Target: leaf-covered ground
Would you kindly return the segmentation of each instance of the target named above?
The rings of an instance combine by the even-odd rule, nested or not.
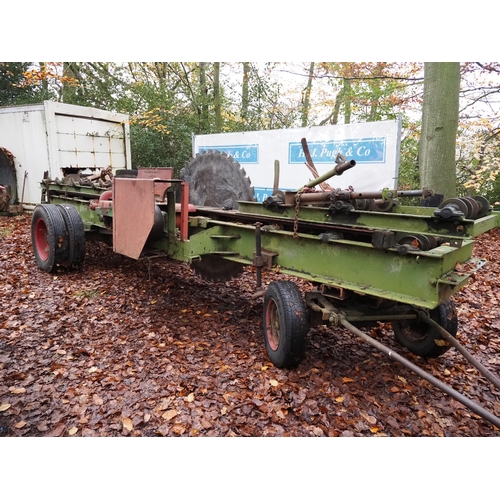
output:
[[[310,331],[305,361],[295,370],[278,370],[268,360],[261,335],[262,296],[256,297],[255,274],[250,270],[227,284],[207,283],[195,275],[187,265],[175,261],[159,259],[137,262],[115,254],[103,244],[89,242],[83,271],[50,275],[39,270],[34,261],[29,237],[30,215],[15,217],[0,217],[0,436],[500,436],[500,430],[419,377],[342,328],[318,328]],[[500,291],[499,265],[500,231],[478,237],[475,253],[490,261],[455,298],[460,324],[458,337],[474,356],[498,377],[500,370],[500,313],[498,306]],[[428,362],[405,352],[393,338],[391,330],[382,325],[370,334],[499,417],[500,413],[500,392],[454,350]],[[286,277],[277,274],[265,273],[264,284]]]

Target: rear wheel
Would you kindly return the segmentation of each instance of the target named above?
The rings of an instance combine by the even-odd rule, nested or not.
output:
[[[69,254],[69,234],[63,217],[56,205],[44,204],[37,206],[33,213],[31,225],[31,239],[36,262],[39,268],[47,272],[53,272],[59,265],[67,265]]]
[[[392,325],[395,336],[399,343],[415,354],[424,357],[437,357],[443,354],[450,349],[450,345],[441,335],[438,330],[434,328],[429,324],[419,319],[394,322]],[[430,318],[444,328],[454,337],[456,337],[458,325],[458,321],[455,307],[452,301],[449,299],[442,304],[429,312]]]
[[[309,328],[306,305],[298,288],[294,283],[287,281],[277,281],[271,283],[266,293],[264,305],[263,324],[265,345],[269,357],[274,365],[280,368],[297,366],[305,356],[306,338]]]
[[[67,266],[69,270],[71,267],[78,268],[83,264],[86,249],[85,232],[82,219],[77,209],[73,205],[65,204],[55,205],[60,211],[65,222],[69,240],[69,248]]]

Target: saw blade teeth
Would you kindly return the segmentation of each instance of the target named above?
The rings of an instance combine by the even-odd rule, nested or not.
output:
[[[180,178],[190,184],[190,201],[193,205],[218,207],[229,206],[237,206],[237,201],[255,201],[255,191],[246,172],[234,158],[225,152],[210,149],[201,153],[197,153],[185,166],[180,173]]]

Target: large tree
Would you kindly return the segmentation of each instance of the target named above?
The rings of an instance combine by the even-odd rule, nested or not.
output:
[[[460,71],[460,62],[429,62],[424,64],[424,91],[422,111],[422,128],[419,146],[418,160],[421,187],[427,187],[432,189],[437,193],[443,195],[445,199],[456,196],[456,166],[455,159],[457,132],[459,115]]]

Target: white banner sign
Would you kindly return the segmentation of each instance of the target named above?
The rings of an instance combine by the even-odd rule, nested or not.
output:
[[[303,128],[200,135],[193,136],[193,155],[208,150],[218,150],[232,156],[246,171],[254,187],[258,201],[262,201],[271,194],[274,181],[274,164],[277,159],[280,165],[279,180],[279,189],[283,191],[298,189],[315,177],[305,164],[305,157],[301,142],[302,137],[306,139],[309,151],[319,175],[323,175],[336,165],[335,160],[340,153],[348,160],[356,160],[356,166],[338,176],[332,178],[327,181],[334,189],[346,189],[352,186],[357,191],[378,191],[384,188],[397,189],[401,125],[399,119],[391,121],[311,127]]]

